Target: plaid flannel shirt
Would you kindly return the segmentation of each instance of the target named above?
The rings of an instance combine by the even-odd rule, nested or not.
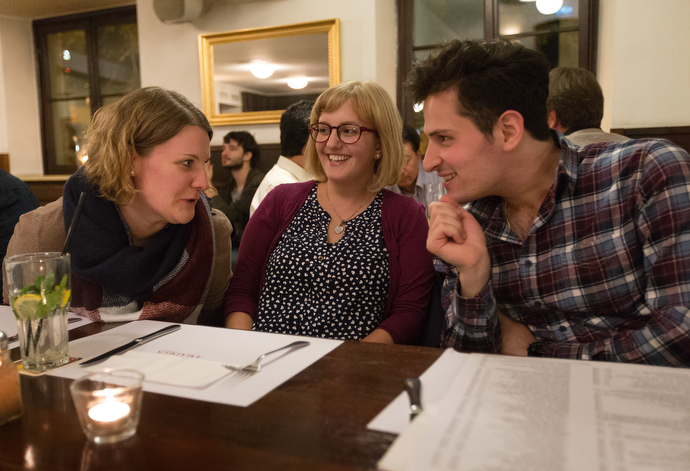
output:
[[[459,296],[457,270],[439,259],[435,261],[436,269],[443,273],[442,304],[447,314],[441,345],[466,351],[500,352],[501,338],[497,310],[528,327],[538,340],[546,343],[546,356],[554,357],[643,363],[662,365],[690,365],[690,173],[690,154],[668,141],[651,139],[577,147],[558,134],[558,144],[561,150],[554,184],[524,242],[511,231],[501,212],[501,197],[488,197],[465,205],[483,227],[492,261],[492,274],[488,283],[474,299]]]

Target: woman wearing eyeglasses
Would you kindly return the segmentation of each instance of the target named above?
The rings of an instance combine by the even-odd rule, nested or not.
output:
[[[317,182],[280,185],[270,192],[249,221],[241,244],[234,277],[225,298],[226,327],[339,339],[350,339],[384,343],[413,343],[419,340],[425,320],[433,273],[432,257],[425,248],[428,226],[423,207],[410,198],[382,189],[397,182],[404,160],[401,119],[388,94],[375,82],[349,82],[333,87],[319,96],[311,113],[310,138],[306,150],[306,166]]]

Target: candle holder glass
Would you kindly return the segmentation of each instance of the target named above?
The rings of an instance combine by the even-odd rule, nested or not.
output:
[[[135,435],[139,420],[141,407],[143,374],[133,370],[106,370],[106,371],[87,375],[73,382],[70,389],[81,426],[87,437],[93,442],[98,444],[115,443]]]

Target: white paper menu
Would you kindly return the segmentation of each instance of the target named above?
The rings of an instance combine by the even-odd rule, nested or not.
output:
[[[690,370],[624,364],[472,354],[466,360],[443,399],[425,410],[396,440],[379,464],[379,468],[390,471],[433,470],[547,470],[551,471],[610,470],[688,470],[690,466]]]

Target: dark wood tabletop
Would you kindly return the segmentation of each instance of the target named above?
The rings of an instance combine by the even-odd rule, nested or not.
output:
[[[376,464],[393,441],[396,435],[368,430],[365,425],[404,389],[404,378],[419,376],[440,356],[443,350],[421,347],[371,344],[346,340],[342,345],[247,408],[198,401],[145,392],[138,431],[134,437],[114,445],[97,445],[89,443],[80,427],[69,389],[71,380],[52,376],[22,377],[23,416],[0,427],[0,470],[234,470],[376,470]],[[71,340],[112,327],[102,324],[91,324],[69,332]]]

